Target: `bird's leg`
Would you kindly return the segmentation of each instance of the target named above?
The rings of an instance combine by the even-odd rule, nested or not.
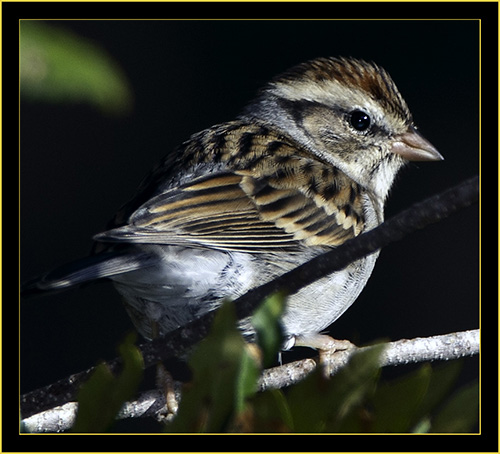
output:
[[[156,386],[163,391],[165,398],[165,408],[159,413],[162,419],[170,420],[177,413],[178,403],[175,392],[174,381],[172,376],[161,362],[159,361],[156,366]],[[159,337],[159,328],[157,322],[152,322],[152,328],[153,338]]]
[[[159,362],[156,368],[156,386],[163,391],[165,398],[165,408],[163,413],[164,417],[167,421],[171,419],[177,412],[178,406],[178,402],[176,396],[173,377],[171,375],[167,370],[163,364]]]

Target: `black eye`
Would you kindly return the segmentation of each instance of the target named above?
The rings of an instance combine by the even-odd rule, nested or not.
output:
[[[368,129],[370,125],[371,121],[369,115],[364,112],[360,110],[355,110],[349,114],[349,120],[352,127],[358,131],[364,131]]]

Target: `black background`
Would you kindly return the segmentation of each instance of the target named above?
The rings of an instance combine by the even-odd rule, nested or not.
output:
[[[320,56],[351,56],[375,61],[389,71],[410,107],[420,130],[446,158],[444,162],[412,164],[401,172],[385,209],[387,218],[416,202],[479,173],[480,104],[479,99],[480,52],[478,16],[482,18],[483,35],[488,31],[486,18],[497,20],[496,5],[453,4],[453,14],[469,20],[454,20],[436,4],[388,4],[278,4],[279,13],[269,4],[223,5],[177,4],[145,5],[132,11],[130,4],[120,4],[120,17],[164,18],[170,20],[63,20],[49,23],[72,31],[104,48],[123,67],[133,89],[135,101],[133,113],[123,118],[105,117],[91,107],[20,103],[20,281],[89,253],[92,235],[100,231],[118,207],[129,198],[144,175],[162,157],[191,134],[212,125],[233,119],[266,81],[294,64]],[[331,328],[331,335],[364,344],[376,340],[422,337],[479,327],[479,209],[478,204],[383,250],[370,281],[358,300]],[[100,359],[115,357],[117,344],[132,327],[111,284],[101,284],[20,303],[21,394],[93,365]],[[23,18],[80,18],[103,17],[92,4],[79,4],[65,11],[66,4],[19,14]],[[496,121],[482,114],[482,156],[495,154]],[[496,45],[482,37],[482,63],[489,59],[488,76],[496,83]],[[478,357],[466,359],[461,381],[466,383],[480,374]],[[276,20],[175,20],[179,18],[269,17],[278,13]],[[492,120],[492,130],[485,129],[485,122]],[[415,16],[422,20],[402,20]]]

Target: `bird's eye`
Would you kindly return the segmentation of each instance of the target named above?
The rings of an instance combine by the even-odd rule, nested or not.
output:
[[[371,121],[370,116],[366,113],[360,110],[353,110],[349,115],[349,120],[351,125],[355,130],[360,131],[364,131],[368,129],[370,125]]]

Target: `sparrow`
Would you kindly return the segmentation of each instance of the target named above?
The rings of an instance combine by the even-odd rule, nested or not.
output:
[[[26,283],[21,290],[25,295],[64,289],[97,279],[110,279],[123,298],[127,310],[137,330],[147,339],[162,336],[216,308],[227,298],[234,299],[350,239],[378,226],[384,220],[384,205],[398,172],[408,161],[439,161],[443,157],[417,130],[407,105],[388,73],[375,63],[351,58],[318,58],[292,67],[266,84],[235,120],[213,126],[194,135],[165,157],[141,183],[135,196],[118,211],[105,231],[96,235],[92,255],[64,266]],[[289,296],[281,322],[285,338],[283,350],[299,345],[318,346],[319,333],[328,327],[350,307],[367,283],[378,256],[377,252],[352,263]],[[254,333],[248,319],[239,326],[250,339]]]

